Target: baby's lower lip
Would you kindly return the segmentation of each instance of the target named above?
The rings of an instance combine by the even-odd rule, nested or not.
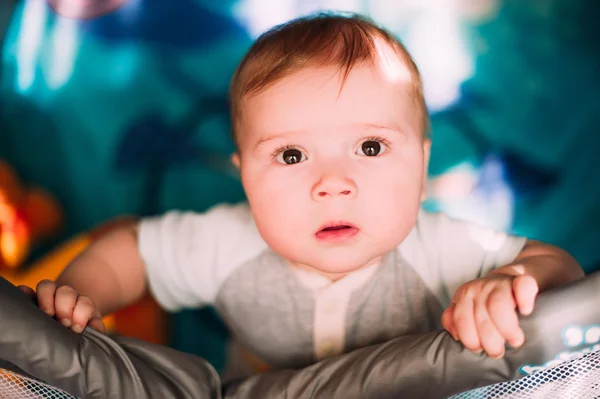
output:
[[[321,230],[314,235],[318,240],[327,242],[338,243],[346,241],[358,234],[359,230],[358,228],[350,226],[342,228],[329,230]]]

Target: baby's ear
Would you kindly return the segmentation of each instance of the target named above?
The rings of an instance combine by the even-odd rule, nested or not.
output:
[[[240,169],[240,158],[239,153],[235,152],[231,157],[231,161],[238,170]]]

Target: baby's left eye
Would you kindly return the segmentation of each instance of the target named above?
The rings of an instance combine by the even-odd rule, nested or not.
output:
[[[360,145],[356,152],[357,154],[372,157],[379,155],[384,152],[388,148],[382,142],[374,140],[367,140]]]

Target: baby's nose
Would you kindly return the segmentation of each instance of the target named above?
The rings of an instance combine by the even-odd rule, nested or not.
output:
[[[323,179],[313,187],[313,199],[317,201],[332,197],[342,197],[351,198],[355,196],[357,192],[357,187],[351,179],[332,177],[330,178]]]
[[[332,194],[326,191],[321,191],[317,194],[321,197],[324,197]],[[350,195],[351,193],[351,191],[349,190],[344,190],[337,193],[340,195]],[[335,195],[335,192],[334,193]]]

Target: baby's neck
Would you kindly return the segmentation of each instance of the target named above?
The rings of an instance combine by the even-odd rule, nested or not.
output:
[[[348,275],[360,270],[373,266],[381,262],[382,256],[381,256],[372,260],[366,264],[356,269],[346,272],[334,273],[323,271],[308,265],[296,263],[288,260],[288,262],[295,267],[309,272],[318,274],[328,279],[333,282],[337,281],[343,278]]]

